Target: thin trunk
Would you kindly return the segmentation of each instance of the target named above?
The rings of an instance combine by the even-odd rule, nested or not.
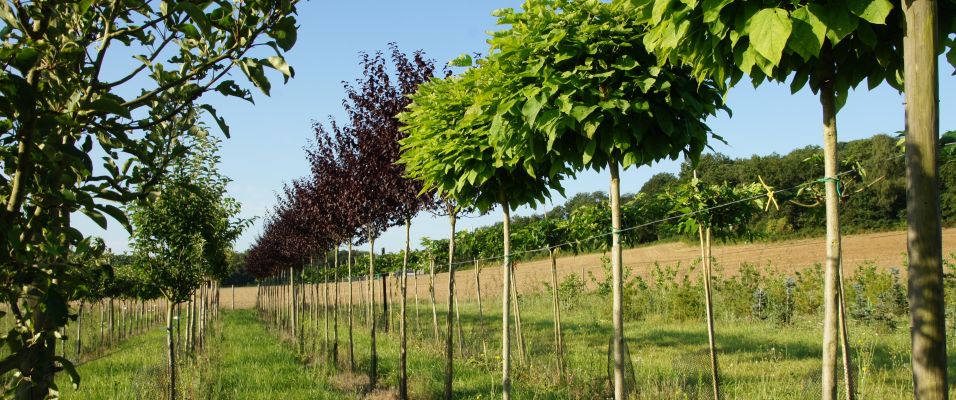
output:
[[[839,300],[838,286],[839,280],[839,269],[841,254],[841,239],[839,214],[838,167],[836,109],[834,83],[834,67],[832,59],[832,50],[824,47],[821,59],[821,69],[823,76],[820,91],[820,99],[823,112],[824,134],[824,149],[826,205],[826,258],[824,278],[824,311],[822,369],[822,400],[833,400],[837,399],[837,343],[839,336],[838,326]]]
[[[453,397],[452,383],[454,374],[453,365],[453,309],[454,293],[455,289],[454,282],[455,273],[454,268],[455,234],[456,229],[456,211],[452,208],[449,213],[449,218],[451,235],[449,239],[448,258],[448,294],[447,303],[445,352],[446,358],[444,388],[444,400],[451,400]]]
[[[376,323],[374,314],[375,310],[374,299],[374,281],[375,273],[374,262],[375,256],[374,237],[369,228],[369,262],[368,285],[369,314],[368,321],[370,327],[370,370],[369,374],[370,384],[370,388],[375,389],[377,382],[377,367],[376,332]]]
[[[908,254],[908,297],[910,306],[912,361],[915,400],[941,400],[948,399],[944,288],[942,264],[942,243],[939,180],[937,160],[939,125],[939,97],[937,48],[939,50],[936,2],[931,0],[909,0],[902,3],[907,26],[904,38],[904,55],[906,106],[906,143]]]
[[[81,326],[82,328],[84,302],[82,300],[79,306],[76,323],[77,323],[76,336],[76,357],[78,361],[82,350],[82,333]]]
[[[463,339],[463,333],[461,320],[460,315],[459,301],[457,291],[454,294],[454,300],[455,316],[457,332],[458,340],[458,351],[460,356],[464,358]]]
[[[701,244],[702,256],[701,260],[703,276],[708,337],[708,342],[710,354],[710,362],[712,377],[712,386],[714,398],[720,400],[720,386],[718,364],[717,351],[715,341],[715,333],[713,311],[711,283],[712,278],[711,265],[711,228],[700,225],[699,230]]]
[[[480,265],[477,259],[474,260],[475,268],[476,292],[478,309],[479,329],[479,334],[482,344],[482,353],[483,355],[487,353],[486,331],[485,324],[483,317],[483,311],[481,293],[481,289],[480,274],[481,270]]]
[[[330,327],[329,312],[328,269],[329,263],[328,256],[328,252],[326,252],[325,263],[323,266],[323,282],[322,286],[323,300],[324,339],[323,348],[325,359],[328,360],[330,355]]]
[[[839,318],[839,322],[841,334],[841,354],[843,361],[844,382],[847,400],[853,400],[856,398],[854,381],[852,373],[853,368],[850,350],[846,311],[845,290],[843,278],[843,268],[841,259],[840,273],[841,271],[841,279],[839,283],[839,295],[840,301]]]
[[[405,250],[403,256],[403,266],[400,275],[400,319],[399,324],[400,336],[399,369],[399,398],[402,400],[408,400],[407,363],[407,316],[406,312],[407,284],[407,272],[409,260],[410,246],[410,219],[406,217],[405,222],[406,237],[405,240]]]
[[[167,355],[169,379],[169,393],[168,400],[176,400],[176,372],[175,349],[175,342],[173,338],[173,315],[174,303],[171,301],[167,301],[166,316]]]
[[[352,244],[350,239],[348,246],[348,251],[347,260],[349,285],[348,294],[348,337],[349,343],[348,347],[349,355],[350,371],[354,373],[355,366],[354,355],[353,332],[353,286],[352,263]]]
[[[383,309],[382,313],[383,319],[383,332],[388,334],[389,330],[389,319],[388,317],[389,313],[388,290],[387,283],[388,275],[387,273],[382,275],[382,305]]]
[[[430,289],[429,287],[430,294],[432,314],[433,329],[434,337],[436,344],[440,341],[437,314],[437,309],[435,287],[435,263],[434,258],[430,258]]]
[[[421,326],[420,309],[419,292],[419,274],[417,268],[414,276],[415,291],[415,302],[416,324],[418,333],[420,336],[422,331]]]
[[[502,353],[501,357],[502,363],[502,400],[510,400],[511,386],[510,368],[511,364],[510,355],[510,306],[511,295],[510,291],[511,287],[511,270],[510,266],[511,262],[510,219],[510,209],[505,197],[504,192],[500,196],[500,202],[503,213],[503,250],[504,254],[502,268]]]
[[[612,301],[613,338],[612,342],[614,389],[614,400],[625,400],[624,353],[623,290],[623,279],[622,254],[620,232],[621,228],[620,189],[619,167],[616,160],[610,159],[609,168],[611,177],[610,190],[610,201],[612,225],[612,242],[611,261],[613,292]]]
[[[338,320],[339,298],[338,270],[339,266],[338,256],[339,250],[339,244],[337,244],[335,248],[333,278],[334,283],[333,306],[332,310],[333,314],[333,324],[332,347],[332,364],[334,368],[338,368]]]
[[[561,325],[560,298],[556,266],[555,249],[549,248],[549,254],[551,265],[552,298],[554,325],[554,340],[556,360],[556,366],[560,377],[563,382],[565,377],[564,358],[563,338]]]
[[[518,292],[515,271],[515,264],[512,260],[511,267],[511,297],[515,323],[515,340],[516,340],[520,363],[523,365],[527,363],[527,356],[523,332],[523,328],[520,310],[520,304],[518,300]]]

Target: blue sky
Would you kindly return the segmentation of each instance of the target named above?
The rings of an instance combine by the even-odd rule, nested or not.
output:
[[[243,204],[243,217],[260,217],[239,241],[236,249],[246,249],[261,230],[261,220],[273,203],[282,183],[308,174],[303,148],[312,138],[312,122],[326,122],[328,116],[341,117],[342,82],[359,78],[358,53],[385,50],[389,42],[395,42],[404,50],[422,49],[440,65],[462,53],[487,52],[486,31],[497,29],[491,13],[496,8],[521,6],[518,0],[364,0],[330,1],[314,0],[300,3],[298,43],[286,57],[296,71],[296,77],[284,86],[275,75],[271,98],[257,93],[255,106],[240,100],[215,98],[209,99],[231,126],[232,138],[224,141],[222,151],[222,172],[233,180],[229,192]],[[792,96],[787,86],[765,84],[758,89],[743,83],[729,92],[728,103],[733,110],[733,119],[723,115],[707,122],[728,144],[714,144],[717,151],[736,157],[745,157],[754,154],[785,153],[795,148],[822,143],[822,121],[819,102],[808,89]],[[894,89],[884,86],[871,91],[864,89],[852,93],[838,120],[839,138],[845,141],[902,130],[903,124],[903,98]],[[956,129],[956,82],[949,64],[941,63],[940,96],[940,124],[942,131]],[[626,170],[622,176],[622,192],[635,192],[655,172],[677,172],[679,161]],[[447,219],[422,215],[412,222],[413,245],[422,237],[440,238],[448,236]],[[608,173],[585,172],[566,184],[567,194],[608,189]],[[106,232],[83,220],[79,229],[104,237],[114,251],[126,251],[128,234],[113,223]],[[375,242],[393,252],[403,247],[404,229],[393,228]],[[494,210],[490,215],[459,221],[459,229],[465,229],[493,223],[500,219],[500,212]],[[552,201],[559,205],[564,200],[557,195]],[[532,210],[519,210],[518,214],[528,214]]]

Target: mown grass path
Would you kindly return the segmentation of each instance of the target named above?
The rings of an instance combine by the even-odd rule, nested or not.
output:
[[[331,392],[327,384],[327,379],[321,371],[305,366],[296,355],[259,321],[252,310],[222,312],[221,328],[208,339],[207,348],[195,362],[180,363],[179,399],[241,399],[245,400],[266,399],[292,400],[345,398]],[[167,379],[165,365],[165,333],[160,329],[132,338],[121,345],[108,355],[80,366],[79,371],[83,379],[79,390],[72,389],[66,376],[58,377],[63,399],[111,400],[116,399],[162,399],[166,396]]]
[[[324,375],[321,371],[308,367],[301,363],[291,349],[279,342],[275,335],[268,331],[251,310],[241,310],[222,314],[223,321],[222,338],[217,342],[212,381],[208,393],[208,398],[221,399],[271,399],[287,400],[310,399],[336,399],[341,397],[331,393]]]

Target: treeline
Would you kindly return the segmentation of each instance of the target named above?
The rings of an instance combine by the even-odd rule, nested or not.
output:
[[[791,189],[774,194],[778,207],[771,206],[764,212],[755,214],[747,225],[746,238],[750,240],[773,240],[781,238],[822,234],[825,221],[824,207],[815,205],[814,191],[822,192],[823,179],[822,149],[818,146],[807,146],[787,153],[736,159],[718,153],[702,155],[695,171],[703,184],[743,186],[762,181],[772,190]],[[851,174],[844,175],[842,213],[845,232],[903,228],[905,221],[905,188],[904,161],[896,137],[879,134],[869,138],[839,144],[839,152]],[[598,192],[575,194],[563,204],[537,214],[512,218],[512,247],[516,252],[543,249],[539,251],[515,254],[518,259],[539,258],[547,255],[546,247],[564,244],[566,249],[576,252],[602,251],[610,248],[609,226],[611,218],[606,192]],[[665,219],[673,215],[674,208],[666,194],[693,179],[695,167],[686,161],[677,174],[659,173],[651,177],[637,192],[622,195],[622,219],[625,228]],[[502,249],[501,223],[456,233],[456,258],[462,261],[499,257]],[[673,219],[622,233],[623,244],[633,247],[661,240],[691,239],[689,235],[680,233],[677,219]],[[952,152],[942,152],[940,171],[943,221],[956,221],[956,158]],[[412,252],[412,263],[425,268],[430,254],[438,258],[447,253],[448,240],[423,238],[420,250]],[[401,270],[402,254],[396,253],[376,257],[382,272]],[[448,270],[446,265],[438,263],[437,270]]]

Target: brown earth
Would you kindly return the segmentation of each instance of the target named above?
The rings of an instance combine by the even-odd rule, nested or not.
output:
[[[755,243],[716,245],[712,252],[723,275],[735,275],[743,263],[753,264],[763,271],[789,274],[823,262],[825,255],[824,238],[812,238],[773,243]],[[899,267],[905,276],[906,270],[902,269],[906,248],[905,231],[851,235],[843,237],[844,268],[850,273],[861,263],[870,262],[882,268]],[[696,245],[677,242],[653,245],[624,250],[624,262],[634,275],[649,278],[655,262],[664,265],[680,264],[683,272],[700,259],[700,249]],[[602,253],[562,256],[557,259],[557,273],[559,282],[571,274],[577,274],[590,284],[589,273],[599,280],[605,276],[601,263]],[[551,280],[549,259],[516,263],[515,279],[520,293],[543,290]],[[482,299],[501,298],[501,267],[498,262],[490,261],[482,267],[480,275]],[[457,266],[456,283],[460,300],[469,300],[477,297],[475,269],[471,264]],[[409,276],[408,285],[409,303],[414,304],[416,296],[423,305],[428,303],[429,275]],[[235,287],[235,308],[253,308],[255,304],[256,287]],[[435,275],[436,299],[441,305],[447,300],[448,273],[440,273]],[[943,252],[948,257],[956,251],[956,228],[943,230]],[[366,302],[367,283],[356,281],[353,285],[353,296],[357,304]],[[221,303],[224,308],[232,307],[232,288],[222,288]],[[348,284],[342,282],[339,286],[341,303],[347,301]],[[396,279],[390,276],[388,282],[390,302],[397,288]],[[380,303],[381,281],[375,283],[376,298]]]

